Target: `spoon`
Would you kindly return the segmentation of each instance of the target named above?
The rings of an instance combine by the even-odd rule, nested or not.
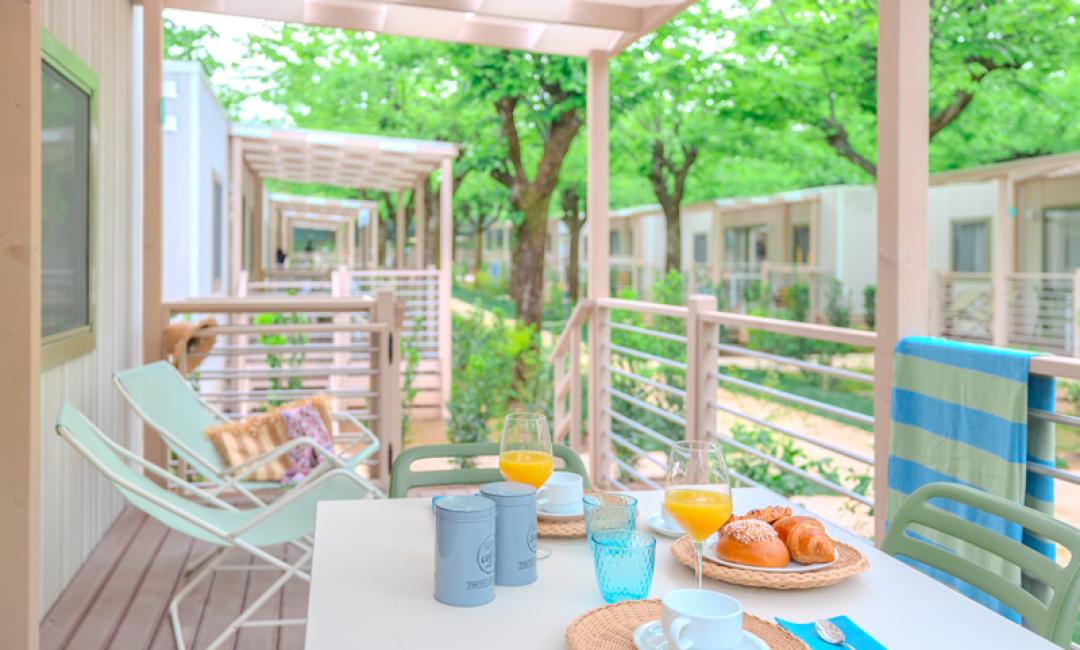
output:
[[[815,630],[818,636],[827,643],[840,646],[849,650],[855,650],[852,646],[845,642],[845,634],[833,623],[827,619],[819,619],[814,623]]]

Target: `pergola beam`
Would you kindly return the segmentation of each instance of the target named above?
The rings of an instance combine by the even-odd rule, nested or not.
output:
[[[875,538],[879,544],[884,535],[888,486],[887,472],[891,429],[891,399],[895,345],[902,337],[926,334],[929,326],[928,230],[927,225],[929,174],[928,157],[929,102],[929,0],[879,0],[877,83],[878,150],[877,203],[877,298],[874,399],[874,497],[879,505],[875,510]]]

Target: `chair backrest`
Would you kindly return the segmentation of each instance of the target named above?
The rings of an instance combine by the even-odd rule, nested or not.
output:
[[[459,485],[476,485],[503,480],[497,468],[469,468],[425,471],[415,471],[411,469],[412,463],[418,460],[432,458],[472,458],[499,455],[499,444],[491,442],[425,445],[406,449],[395,460],[391,471],[390,488],[390,498],[406,497],[411,488]],[[582,476],[586,487],[590,484],[584,464],[576,452],[566,445],[555,444],[552,451],[554,456],[565,463],[564,471],[572,472]]]
[[[1021,615],[1029,629],[1064,647],[1069,647],[1080,600],[1080,531],[1045,514],[999,497],[967,486],[948,483],[931,483],[919,488],[908,497],[893,518],[880,549],[884,552],[918,561],[966,582],[1000,601]],[[978,547],[1000,557],[1046,585],[1052,593],[1045,603],[1018,585],[976,563],[954,554],[948,549],[911,534],[911,526],[921,526]],[[936,497],[972,507],[1020,525],[1030,533],[1061,545],[1071,553],[1069,564],[1063,567],[1033,549],[928,503]]]
[[[204,403],[177,369],[164,360],[115,373],[114,382],[124,397],[141,418],[159,433],[170,449],[197,471],[213,481],[220,482],[220,476],[228,465],[210,440],[202,434],[207,428],[222,421],[220,417]]]
[[[130,460],[139,461],[130,451],[125,451],[103,433],[82,413],[65,401],[61,406],[56,425],[56,431],[115,485],[125,499],[135,507],[169,527],[200,540],[220,544],[224,541],[193,521],[205,522],[221,511],[191,501],[159,485],[131,466],[122,454],[126,453]]]

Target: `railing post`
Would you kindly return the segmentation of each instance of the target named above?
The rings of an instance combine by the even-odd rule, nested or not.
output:
[[[610,395],[607,390],[610,385],[610,372],[606,369],[610,364],[610,311],[606,308],[594,303],[593,312],[589,321],[589,348],[588,367],[589,377],[588,445],[593,483],[600,487],[607,483],[608,455],[610,451],[610,442],[607,435],[611,428],[610,405]]]
[[[353,334],[342,329],[335,330],[332,336],[332,340],[335,350],[332,355],[332,363],[335,369],[348,366],[349,354],[343,349],[348,347]],[[344,298],[349,296],[350,290],[349,271],[346,266],[340,266],[331,273],[330,284],[331,298]],[[331,403],[334,410],[341,410],[341,399],[337,394],[346,388],[346,377],[337,372],[332,372],[329,377],[329,386],[331,393]],[[339,326],[344,326],[353,322],[352,314],[344,311],[336,311],[333,316],[333,322]]]
[[[1068,323],[1071,340],[1070,352],[1073,357],[1080,357],[1080,323],[1077,322],[1080,320],[1080,267],[1073,271],[1072,286],[1072,300]]]
[[[568,364],[570,373],[569,386],[569,420],[570,424],[569,437],[569,444],[577,452],[583,451],[581,421],[582,408],[581,401],[581,389],[582,385],[581,378],[581,324],[571,321],[571,331],[569,343],[570,347]]]
[[[245,372],[248,365],[246,357],[241,353],[232,357],[233,368],[236,370],[235,389],[245,395],[252,392],[252,381]],[[235,293],[236,297],[241,300],[248,297],[249,282],[248,271],[241,269],[237,275]],[[246,326],[251,324],[251,315],[247,312],[228,316],[228,320],[232,323],[239,326]],[[250,345],[249,335],[240,333],[236,338],[236,344],[241,351]],[[252,403],[241,399],[236,405],[237,410],[242,414],[246,415],[251,409]]]
[[[703,322],[700,317],[702,312],[718,310],[715,296],[707,295],[695,295],[688,299],[688,312],[686,321],[687,353],[685,416],[686,422],[685,440],[705,440],[708,436],[708,431],[715,427],[715,411],[709,404],[716,398],[717,380],[708,373],[717,371],[718,350],[710,344],[717,341],[717,325]]]
[[[929,289],[930,319],[928,333],[932,336],[944,336],[946,301],[950,293],[948,286],[948,273],[941,271],[931,272],[931,278]]]
[[[378,335],[376,348],[370,354],[376,372],[377,394],[373,404],[373,410],[375,417],[375,432],[380,441],[378,476],[387,481],[394,458],[403,448],[401,431],[400,334],[394,292],[387,289],[381,289],[375,292],[375,304],[371,321],[386,326]],[[373,332],[372,341],[377,339]]]
[[[1007,283],[1008,274],[1013,271],[1013,247],[1015,239],[1015,229],[1013,221],[1014,186],[1012,178],[1006,174],[997,180],[996,212],[992,227],[991,306],[992,311],[991,328],[991,339],[994,346],[1004,347],[1008,345],[1008,326],[1006,314],[1009,310]]]

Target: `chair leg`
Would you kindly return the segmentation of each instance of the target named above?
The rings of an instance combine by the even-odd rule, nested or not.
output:
[[[179,618],[178,608],[181,601],[222,562],[227,548],[217,547],[210,552],[207,557],[200,561],[206,561],[193,578],[186,583],[172,598],[169,605],[169,614],[177,649],[184,650],[185,646]]]
[[[246,609],[208,646],[206,650],[216,650],[233,634],[240,628],[245,626],[248,620],[263,604],[283,587],[293,576],[301,574],[300,570],[311,558],[313,551],[309,550],[295,563],[287,568],[279,578],[269,587]],[[275,625],[298,624],[298,620],[276,620],[274,621],[254,621],[249,625],[277,624]]]

